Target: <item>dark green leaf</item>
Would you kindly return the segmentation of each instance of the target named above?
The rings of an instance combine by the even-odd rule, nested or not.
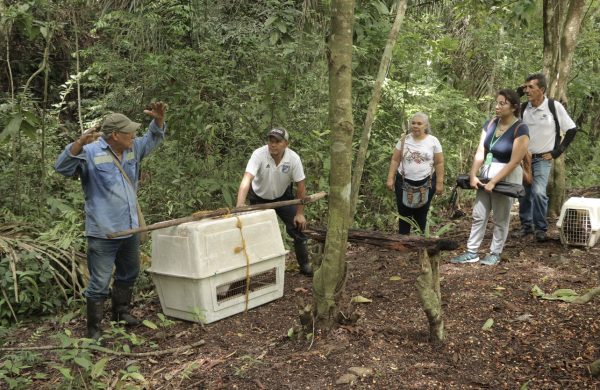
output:
[[[22,115],[20,113],[16,113],[11,119],[8,124],[5,128],[0,134],[0,142],[4,141],[4,140],[18,132],[21,126],[23,119]]]

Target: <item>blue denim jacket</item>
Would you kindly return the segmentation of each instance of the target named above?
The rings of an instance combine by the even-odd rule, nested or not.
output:
[[[136,186],[135,191],[125,179],[113,160],[109,146],[103,138],[84,146],[80,154],[73,156],[70,151],[72,144],[67,145],[63,152],[59,155],[55,164],[55,169],[58,173],[71,177],[79,173],[85,197],[86,229],[86,236],[101,238],[106,238],[107,234],[139,227],[136,203],[137,184],[139,177],[141,160],[163,141],[166,130],[166,123],[162,130],[152,120],[147,131],[142,137],[135,137],[132,148],[124,151],[121,161],[122,166],[130,180]]]

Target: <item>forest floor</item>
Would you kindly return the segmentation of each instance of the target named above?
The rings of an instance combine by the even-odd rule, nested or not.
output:
[[[428,342],[428,324],[416,291],[415,283],[419,270],[416,253],[402,253],[371,247],[350,245],[347,255],[348,271],[346,299],[360,295],[373,301],[354,305],[359,318],[355,323],[340,326],[328,334],[317,332],[313,339],[288,334],[291,327],[298,326],[301,302],[312,303],[311,280],[292,270],[285,273],[284,297],[237,315],[206,325],[176,320],[172,326],[155,330],[142,326],[134,330],[137,336],[156,343],[159,350],[190,344],[203,338],[205,344],[182,353],[139,358],[111,356],[106,368],[116,374],[128,365],[136,364],[147,382],[137,388],[160,389],[321,389],[336,388],[385,389],[600,389],[600,380],[592,377],[588,365],[600,357],[600,318],[595,301],[583,305],[536,298],[532,294],[532,287],[537,286],[547,293],[567,287],[581,294],[598,285],[600,268],[600,245],[590,249],[562,247],[555,222],[549,233],[549,242],[537,243],[530,236],[524,239],[508,239],[501,263],[495,266],[450,264],[450,258],[463,251],[470,225],[469,214],[458,221],[455,231],[464,232],[457,251],[442,252],[441,282],[446,338],[441,346]],[[159,299],[153,295],[145,300],[138,300],[134,313],[157,322],[156,314],[161,311]],[[29,339],[40,324],[28,324],[7,340],[9,345],[16,346]],[[34,385],[39,388],[55,388],[60,381],[59,373],[48,368],[32,367],[52,374]],[[78,316],[66,325],[76,335],[84,334],[85,320]],[[60,332],[65,325],[47,322],[43,326],[48,334]],[[483,254],[490,244],[491,224],[481,249]],[[489,318],[494,321],[488,330],[482,329]],[[296,261],[289,255],[287,262],[291,269]],[[143,352],[150,348],[132,348],[132,352]]]

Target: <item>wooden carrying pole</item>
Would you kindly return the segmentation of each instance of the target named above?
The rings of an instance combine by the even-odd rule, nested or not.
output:
[[[305,204],[314,202],[327,196],[327,192],[320,192],[300,199],[297,199],[260,204],[239,207],[231,209],[220,209],[212,211],[202,211],[194,213],[190,216],[172,220],[165,221],[146,226],[145,228],[138,228],[107,234],[107,237],[111,239],[126,236],[137,233],[160,229],[207,218],[219,217],[220,216],[257,210],[272,209],[290,205]]]

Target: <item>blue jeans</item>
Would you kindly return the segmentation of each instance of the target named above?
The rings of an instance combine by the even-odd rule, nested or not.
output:
[[[102,300],[108,298],[110,283],[114,267],[115,271],[115,281],[125,285],[134,285],[140,270],[140,250],[139,235],[135,234],[130,237],[123,239],[105,239],[88,236],[87,259],[90,277],[89,284],[85,292],[85,297],[96,300]]]
[[[426,228],[427,217],[432,199],[436,189],[436,176],[434,172],[432,179],[432,185],[429,190],[429,197],[427,203],[419,208],[410,208],[405,206],[402,202],[403,191],[402,184],[403,180],[401,175],[397,171],[395,182],[395,189],[396,201],[399,214],[404,217],[411,218],[417,223],[422,233],[424,233]],[[399,234],[409,235],[411,230],[411,224],[401,219],[399,221]],[[407,183],[416,186],[420,186],[430,179],[428,178],[416,181],[404,179]]]
[[[546,191],[552,164],[552,160],[545,160],[541,158],[536,158],[532,160],[532,166],[533,180],[531,186],[525,185],[526,195],[519,199],[519,212],[522,231],[531,232],[535,230],[543,231],[547,231],[548,225],[546,220],[548,204],[548,198]]]

